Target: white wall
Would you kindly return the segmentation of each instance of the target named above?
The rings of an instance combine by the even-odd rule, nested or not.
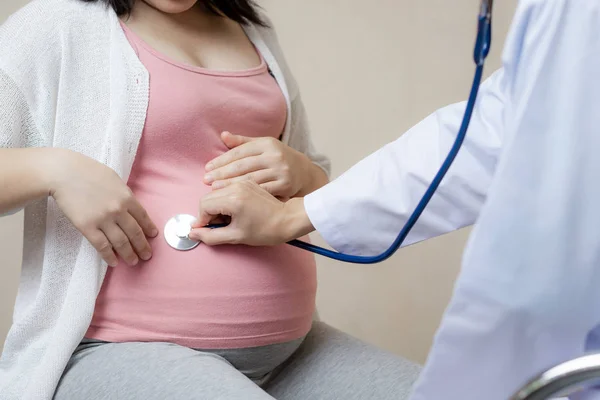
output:
[[[438,107],[464,99],[467,95],[474,68],[471,57],[479,1],[473,0],[371,0],[266,0],[261,2],[273,18],[290,63],[300,83],[318,148],[332,156],[335,176],[372,151],[390,141]],[[319,289],[318,306],[323,318],[332,324],[366,340],[420,362],[424,361],[442,313],[450,297],[467,230],[404,249],[394,258],[380,266],[352,266],[319,259]],[[16,285],[20,244],[20,219],[0,219],[0,344],[9,325]],[[495,3],[494,43],[487,69],[488,73],[499,66],[499,55],[516,0]],[[0,21],[26,0],[0,1]]]

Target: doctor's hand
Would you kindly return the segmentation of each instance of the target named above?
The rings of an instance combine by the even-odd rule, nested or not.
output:
[[[189,236],[193,240],[200,241],[208,245],[235,244],[244,244],[254,246],[264,246],[280,244],[312,232],[314,229],[304,209],[304,203],[302,198],[293,199],[285,203],[281,202],[256,183],[249,181],[234,183],[223,189],[213,191],[204,197],[200,202],[199,217]],[[211,229],[204,227],[223,216],[230,217],[231,221],[227,227]]]
[[[130,189],[112,169],[97,161],[72,151],[52,148],[54,152],[47,169],[50,193],[63,213],[95,248],[110,267],[118,264],[117,255],[131,266],[137,264],[139,259],[148,260],[151,256],[151,248],[146,237],[155,237],[159,232],[145,210],[134,197]]]
[[[326,184],[328,180],[327,176],[323,170],[317,166],[304,154],[295,150],[276,139],[271,137],[253,138],[223,132],[222,137],[223,141],[230,151],[214,159],[206,165],[206,174],[203,181],[215,189],[221,189],[234,183],[246,180],[250,180],[258,184],[272,195],[285,200],[290,198],[304,196]]]

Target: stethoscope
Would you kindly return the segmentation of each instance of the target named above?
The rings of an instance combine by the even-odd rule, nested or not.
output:
[[[453,162],[464,141],[475,105],[482,77],[485,60],[491,46],[491,31],[493,0],[482,0],[478,21],[478,28],[476,42],[474,50],[474,58],[476,69],[465,112],[460,129],[452,147],[442,165],[430,185],[393,243],[386,251],[376,256],[355,256],[337,252],[298,240],[287,242],[291,245],[322,256],[343,262],[361,264],[373,264],[382,262],[392,256],[400,247],[412,229],[427,206]],[[186,251],[196,248],[200,243],[189,238],[192,224],[196,221],[195,217],[185,214],[180,214],[170,219],[166,224],[164,230],[164,236],[168,244],[176,250]],[[210,225],[209,228],[219,228],[225,225]]]

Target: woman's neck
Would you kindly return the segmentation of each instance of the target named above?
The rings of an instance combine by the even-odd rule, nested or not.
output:
[[[172,39],[181,39],[181,35],[189,37],[190,33],[206,31],[208,29],[212,30],[215,24],[222,23],[221,18],[210,13],[199,3],[195,6],[184,12],[175,14],[164,12],[152,6],[144,1],[137,1],[130,15],[123,18],[124,22],[135,30],[154,36],[160,36],[167,40]]]

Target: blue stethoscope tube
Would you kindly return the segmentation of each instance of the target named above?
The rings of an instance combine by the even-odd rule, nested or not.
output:
[[[430,185],[391,246],[381,254],[374,256],[355,256],[337,252],[298,240],[291,240],[288,244],[313,253],[332,259],[348,263],[363,264],[373,264],[382,262],[389,258],[399,249],[425,209],[438,188],[441,182],[454,161],[462,145],[467,132],[476,102],[479,88],[482,78],[484,64],[491,45],[491,17],[493,0],[482,0],[478,23],[478,30],[474,53],[474,58],[476,69],[469,97],[461,126],[453,145],[446,158]]]
[[[461,147],[467,132],[476,102],[478,92],[482,77],[484,64],[491,45],[491,24],[492,0],[488,1],[482,1],[478,24],[478,30],[474,53],[474,59],[476,66],[476,70],[461,126],[454,143],[444,162],[420,201],[393,243],[387,250],[377,256],[355,256],[337,252],[294,239],[289,244],[325,257],[344,262],[359,264],[372,264],[379,263],[389,258],[399,249],[427,206],[453,162]]]

